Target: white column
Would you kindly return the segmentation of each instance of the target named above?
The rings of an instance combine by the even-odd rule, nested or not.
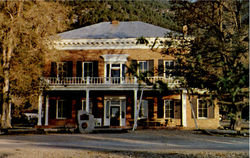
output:
[[[49,125],[48,124],[48,119],[49,105],[49,97],[50,96],[46,95],[46,101],[45,114],[45,126]]]
[[[138,90],[134,90],[134,129],[136,129],[137,125],[137,112],[138,114],[137,109],[137,94]]]
[[[185,92],[183,90],[182,95],[182,125],[183,127],[187,127],[187,119],[186,121],[187,117],[186,114],[186,110],[187,96]]]
[[[86,112],[89,113],[89,90],[86,90]]]
[[[43,99],[42,93],[39,94],[38,103],[38,121],[37,125],[40,126],[42,125],[42,97]]]

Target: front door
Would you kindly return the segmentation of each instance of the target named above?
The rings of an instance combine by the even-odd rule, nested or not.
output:
[[[110,109],[110,116],[111,114],[110,119],[110,126],[120,126],[120,106],[111,106]]]
[[[125,98],[121,99],[108,98],[110,99],[106,99],[104,103],[104,126],[126,126],[126,103]]]

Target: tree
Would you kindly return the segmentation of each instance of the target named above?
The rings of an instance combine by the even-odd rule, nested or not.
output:
[[[179,1],[173,0],[171,3],[171,9],[175,14],[174,21],[176,21],[180,32],[184,31],[183,34],[175,35],[171,34],[167,35],[172,39],[161,43],[164,47],[161,53],[176,56],[176,66],[167,72],[169,74],[180,80],[182,84],[181,87],[186,89],[189,96],[194,94],[201,90],[206,92],[205,95],[210,96],[210,101],[217,101],[227,110],[228,114],[231,118],[234,130],[240,130],[240,126],[242,109],[249,104],[248,100],[249,92],[249,65],[248,61],[249,39],[249,12],[249,1],[243,1],[232,0],[228,1],[219,0],[211,1],[205,1],[199,0],[195,2],[187,1],[189,0]],[[161,90],[164,93],[168,91],[168,85],[162,82],[158,82],[154,87]],[[138,79],[142,80],[146,83],[152,85],[147,79],[148,78],[138,76]],[[146,39],[142,38],[138,39],[138,43],[147,44]],[[160,70],[158,70],[158,73],[167,73]],[[190,104],[192,110],[192,104],[190,99]],[[196,128],[198,128],[196,121],[195,120]],[[184,26],[182,31],[180,26]],[[157,38],[155,42],[157,44]]]
[[[28,97],[37,93],[39,88],[39,78],[43,72],[43,66],[45,59],[49,54],[49,52],[54,51],[48,47],[51,38],[55,33],[63,30],[66,28],[67,18],[67,9],[63,6],[56,2],[34,1],[9,1],[4,2],[0,2],[0,37],[1,67],[1,77],[2,81],[1,86],[2,90],[1,105],[1,128],[11,128],[11,115],[10,110],[13,97]]]
[[[141,21],[149,23],[163,27],[175,30],[176,24],[172,21],[173,13],[169,12],[169,6],[168,1],[160,0],[150,0],[146,1],[136,0],[114,1],[105,0],[101,1],[65,1],[61,3],[68,5],[74,8],[71,12],[72,26],[73,28],[77,28],[101,22],[106,22],[114,20],[125,21]]]
[[[221,0],[211,1],[201,1],[199,0],[193,3],[188,1],[172,1],[172,8],[176,14],[175,20],[182,26],[187,25],[188,27],[188,33],[194,37],[194,39],[189,46],[189,53],[181,53],[188,48],[187,47],[185,38],[179,46],[181,49],[174,52],[178,62],[178,69],[175,69],[174,75],[183,76],[185,79],[183,83],[186,87],[205,89],[222,104],[226,105],[227,109],[235,123],[235,129],[240,130],[240,125],[242,108],[247,104],[242,99],[246,96],[248,99],[249,73],[248,61],[249,35],[249,24],[247,19],[249,19],[248,14],[249,1],[243,1],[234,0],[226,1]],[[167,48],[164,53],[171,53],[170,48]]]

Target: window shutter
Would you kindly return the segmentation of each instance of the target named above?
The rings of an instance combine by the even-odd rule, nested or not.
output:
[[[56,100],[54,100],[50,99],[49,102],[49,119],[55,119],[56,117]]]
[[[154,60],[148,60],[149,70],[148,69],[149,73],[148,76],[154,76]]]
[[[174,100],[174,118],[179,119],[181,118],[181,101],[179,98],[178,100]]]
[[[157,118],[163,118],[164,114],[164,100],[160,98],[158,98],[157,103],[158,101],[157,114]]]
[[[209,103],[207,109],[208,107],[208,118],[214,118],[214,105],[210,104]]]
[[[138,60],[133,60],[131,61],[130,70],[131,68],[130,73],[132,73],[132,75],[136,74],[137,72],[138,67],[136,66],[138,66],[137,61]]]
[[[73,69],[73,62],[71,61],[67,61],[67,77],[73,77],[73,73],[72,75]]]
[[[93,61],[93,70],[94,72],[93,73],[94,77],[98,77],[98,61]]]
[[[164,60],[160,59],[158,61],[158,76],[163,76],[164,70],[164,66],[163,61]]]
[[[51,62],[51,71],[50,76],[52,77],[56,77],[57,73],[57,66],[56,62]]]
[[[193,98],[191,99],[191,103],[192,103],[195,116],[197,119],[197,98]],[[193,119],[192,111],[191,109],[191,116]]]
[[[77,77],[82,77],[82,61],[77,61],[77,75],[76,73]]]

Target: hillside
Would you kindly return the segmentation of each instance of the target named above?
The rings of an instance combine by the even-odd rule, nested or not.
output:
[[[101,22],[116,20],[121,21],[141,21],[163,27],[169,29],[174,30],[178,30],[177,26],[173,21],[173,13],[169,11],[169,4],[167,1],[159,0],[140,1],[140,0],[128,0],[124,1],[71,1],[61,2],[66,5],[72,7],[72,11],[70,17],[72,24],[70,29],[73,29],[93,24]]]

